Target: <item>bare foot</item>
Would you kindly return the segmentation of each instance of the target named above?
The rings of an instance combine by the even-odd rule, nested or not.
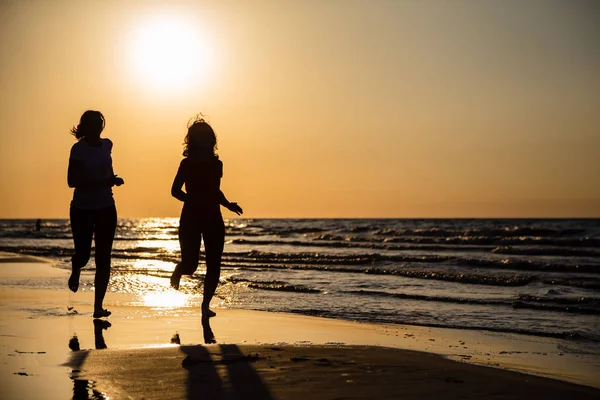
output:
[[[202,317],[204,318],[208,318],[216,316],[216,313],[213,311],[208,308],[210,307],[204,307],[203,305],[202,310]]]
[[[181,278],[180,268],[180,264],[177,264],[170,278],[170,284],[176,291],[177,289],[178,291]]]
[[[73,270],[69,278],[68,282],[68,286],[71,291],[75,293],[78,289],[80,276],[80,270]]]
[[[170,278],[170,283],[171,287],[178,291],[179,287],[181,276],[176,274],[175,275],[175,271]]]

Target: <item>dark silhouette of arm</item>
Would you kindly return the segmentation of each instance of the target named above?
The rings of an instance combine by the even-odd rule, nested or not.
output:
[[[224,194],[220,189],[219,191],[219,204],[224,206],[227,208],[229,208],[230,203],[231,204],[226,198]]]
[[[236,203],[234,202],[229,202],[222,191],[220,189],[219,191],[219,203],[225,207],[229,210],[237,214],[237,215],[241,215],[243,212],[242,208]]]
[[[187,201],[188,195],[182,189],[183,186],[185,182],[185,178],[182,173],[178,171],[174,179],[171,190],[171,195],[177,199],[183,202]]]

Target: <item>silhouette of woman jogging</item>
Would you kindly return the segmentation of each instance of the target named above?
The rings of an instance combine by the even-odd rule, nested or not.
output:
[[[96,268],[94,284],[95,294],[93,319],[110,316],[111,312],[103,308],[103,302],[109,281],[112,245],[117,223],[117,214],[111,186],[120,186],[125,182],[113,172],[111,153],[113,145],[108,138],[99,138],[105,126],[105,117],[98,111],[89,110],[84,112],[77,126],[70,130],[78,141],[71,148],[68,170],[68,184],[74,191],[70,209],[70,219],[75,251],[72,260],[72,272],[68,282],[69,289],[76,293],[78,289],[81,269],[86,265],[90,258],[92,237],[95,243],[95,258]]]
[[[204,240],[207,270],[204,282],[202,309],[202,317],[212,317],[217,314],[208,308],[219,282],[221,258],[223,254],[225,230],[220,205],[239,215],[243,213],[241,207],[236,203],[228,201],[220,189],[220,183],[223,172],[223,164],[216,155],[217,143],[216,135],[210,125],[203,118],[196,118],[189,127],[184,142],[183,160],[181,162],[173,183],[171,195],[184,203],[179,223],[179,238],[181,250],[181,261],[175,268],[170,280],[171,286],[178,290],[181,275],[192,275],[198,267],[201,240]],[[181,189],[185,183],[185,192]]]

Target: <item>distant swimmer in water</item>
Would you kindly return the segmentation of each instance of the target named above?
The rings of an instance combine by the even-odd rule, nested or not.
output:
[[[224,247],[225,228],[220,208],[221,205],[240,216],[244,211],[237,203],[228,201],[220,189],[220,184],[223,173],[223,164],[216,153],[217,145],[216,135],[210,125],[203,118],[197,118],[189,127],[184,142],[183,159],[175,176],[171,191],[171,195],[184,203],[179,223],[179,238],[181,250],[181,262],[177,264],[170,280],[171,286],[178,290],[182,275],[192,275],[198,267],[200,247],[203,239],[206,255],[206,273],[203,290],[202,317],[212,317],[217,314],[208,307],[219,283],[221,259]],[[185,192],[181,189],[185,183]]]
[[[73,127],[71,131],[78,141],[71,148],[68,170],[68,184],[74,191],[70,209],[70,219],[75,251],[72,260],[72,272],[68,282],[69,289],[76,293],[78,289],[81,269],[89,262],[93,238],[95,243],[95,261],[96,267],[94,284],[95,288],[94,310],[93,317],[100,318],[109,316],[111,312],[103,308],[103,302],[108,286],[110,275],[112,245],[117,225],[117,213],[111,187],[124,184],[123,179],[114,174],[111,153],[114,144],[109,139],[100,137],[105,125],[105,117],[98,111],[89,110],[84,112],[77,127]]]
[[[42,221],[41,219],[37,219],[36,224],[36,231],[41,231],[41,225]]]

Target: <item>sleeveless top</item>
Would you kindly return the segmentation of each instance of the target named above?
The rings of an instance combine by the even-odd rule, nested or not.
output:
[[[107,138],[101,138],[101,146],[95,146],[91,145],[83,138],[72,146],[70,154],[70,160],[77,160],[81,166],[79,173],[87,180],[97,180],[110,178],[112,175],[112,161],[111,152],[114,144]],[[82,209],[100,209],[109,207],[115,204],[111,187],[91,187],[89,188],[75,188],[71,204],[72,207]]]
[[[183,177],[185,184],[185,190],[189,198],[185,202],[184,207],[204,216],[220,216],[220,184],[223,173],[223,164],[218,158],[208,159],[201,159],[193,157],[186,157],[181,162],[177,174]]]

